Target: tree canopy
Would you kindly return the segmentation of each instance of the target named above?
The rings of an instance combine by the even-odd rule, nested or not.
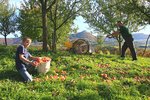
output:
[[[143,2],[140,0],[136,0],[136,2],[134,2],[135,0],[126,1],[122,0],[97,0],[91,1],[89,0],[89,4],[85,6],[85,8],[86,10],[81,14],[85,19],[87,23],[97,31],[100,33],[109,34],[114,30],[116,30],[116,25],[115,27],[116,21],[120,20],[124,22],[124,23],[130,30],[131,31],[137,31],[139,27],[139,26],[144,25],[141,23],[147,23],[149,17],[147,16],[149,9],[146,5],[140,6],[141,3],[141,5],[145,2],[144,1],[148,3],[148,1],[144,0],[143,1]],[[142,11],[138,11],[139,7],[140,8],[143,7],[143,13]],[[138,16],[138,13],[141,16],[141,17]],[[141,18],[142,17],[146,18],[145,19]],[[145,11],[145,15],[143,15],[144,13]],[[136,4],[137,6],[134,5]]]

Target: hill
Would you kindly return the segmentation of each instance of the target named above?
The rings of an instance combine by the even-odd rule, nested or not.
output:
[[[135,41],[145,41],[148,37],[149,35],[141,33],[133,33],[132,35]],[[108,39],[107,37],[106,41],[111,41],[115,39]]]
[[[147,34],[139,33],[134,33],[132,34],[135,41],[143,41],[147,39],[148,37],[148,35]]]
[[[87,40],[96,42],[97,40],[97,38],[89,32],[85,31],[81,31],[83,32],[79,32],[75,34],[71,34],[69,38],[72,40],[77,39],[86,39]]]
[[[149,35],[141,33],[133,33],[132,36],[133,34],[134,42],[134,43],[137,48],[141,47],[140,48],[144,46],[145,46],[146,41]],[[114,39],[113,38],[109,39],[111,38],[106,38],[104,41],[105,46],[106,45],[113,46],[118,46],[118,42]],[[150,40],[149,39],[148,44],[150,44]],[[149,47],[148,46],[148,48],[149,48]]]

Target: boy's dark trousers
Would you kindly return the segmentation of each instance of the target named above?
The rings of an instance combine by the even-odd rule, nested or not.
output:
[[[121,57],[125,57],[125,53],[127,49],[128,48],[129,48],[132,56],[133,60],[137,60],[137,59],[134,47],[133,42],[133,38],[129,38],[125,39],[125,41],[122,47],[122,52]]]

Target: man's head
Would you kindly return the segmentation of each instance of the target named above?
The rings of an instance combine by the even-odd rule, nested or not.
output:
[[[24,37],[22,41],[22,45],[23,44],[25,48],[29,47],[32,41],[31,38],[27,37]]]
[[[121,21],[117,21],[116,25],[119,27],[119,26],[123,26],[123,23]]]

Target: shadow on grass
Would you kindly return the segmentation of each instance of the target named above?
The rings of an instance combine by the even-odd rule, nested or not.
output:
[[[18,72],[14,70],[6,70],[4,71],[0,71],[0,80],[3,80],[8,79],[13,81],[22,82],[23,82],[23,80]]]

